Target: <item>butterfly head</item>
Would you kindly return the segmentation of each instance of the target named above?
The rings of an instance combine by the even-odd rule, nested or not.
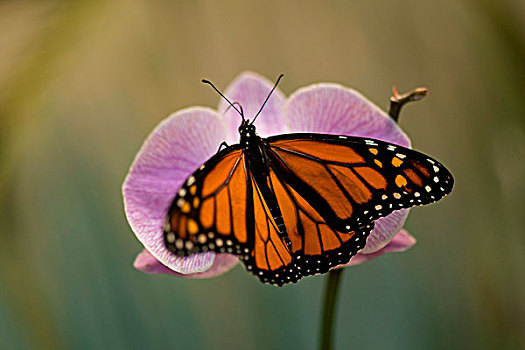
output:
[[[256,129],[254,125],[249,122],[249,120],[243,120],[241,124],[238,129],[240,136],[240,144],[244,146],[246,149],[251,142],[251,141],[258,137],[256,134]]]

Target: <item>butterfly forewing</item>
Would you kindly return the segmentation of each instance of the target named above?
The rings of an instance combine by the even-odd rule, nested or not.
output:
[[[317,213],[333,228],[341,232],[349,232],[369,225],[375,220],[391,213],[395,210],[435,202],[450,192],[454,182],[449,171],[437,161],[419,152],[382,141],[356,137],[316,134],[288,134],[268,138],[269,154],[276,173],[288,183],[300,196],[313,205]]]

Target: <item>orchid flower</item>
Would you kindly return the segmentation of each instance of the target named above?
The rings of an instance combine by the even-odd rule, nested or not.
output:
[[[134,267],[146,273],[167,274],[188,278],[209,278],[224,274],[240,262],[236,255],[210,252],[198,253],[185,257],[175,256],[165,247],[163,237],[163,225],[166,214],[175,196],[185,179],[216,153],[221,143],[236,144],[239,137],[237,130],[242,120],[228,105],[226,101],[220,100],[217,110],[205,107],[191,107],[175,112],[158,124],[148,137],[137,154],[123,185],[123,193],[126,216],[133,231],[145,249],[135,258]],[[278,88],[273,94],[255,123],[259,136],[266,137],[271,135],[298,132],[305,132],[370,137],[410,148],[410,140],[389,115],[353,89],[335,83],[320,83],[300,88],[287,98]],[[377,220],[364,248],[345,265],[334,267],[339,268],[363,263],[385,253],[403,251],[415,244],[415,238],[402,228],[410,210],[403,209]],[[274,84],[265,78],[253,72],[246,72],[239,75],[223,92],[229,99],[242,105],[245,115],[254,116]]]

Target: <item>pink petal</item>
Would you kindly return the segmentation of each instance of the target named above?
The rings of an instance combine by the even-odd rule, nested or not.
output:
[[[173,114],[159,124],[147,138],[136,157],[123,184],[123,191],[125,210],[128,221],[134,233],[148,251],[164,265],[180,273],[203,272],[212,266],[215,254],[211,252],[196,254],[183,258],[175,256],[165,248],[163,240],[163,223],[169,207],[174,197],[184,180],[216,152],[220,143],[224,140],[226,131],[220,114],[210,109],[202,107],[192,107]]]
[[[305,132],[337,134],[375,138],[404,146],[410,148],[410,140],[394,121],[382,110],[355,90],[336,84],[323,83],[311,85],[300,89],[291,95],[287,102],[285,108],[288,127],[291,132]],[[402,227],[410,210],[400,210],[376,221],[376,225],[369,238],[363,252],[370,253],[378,250],[386,246]]]
[[[143,250],[136,258],[134,262],[134,267],[143,272],[151,274],[169,274],[186,278],[210,278],[218,276],[228,271],[238,264],[239,260],[236,256],[228,254],[216,254],[212,266],[204,272],[201,272],[186,274],[176,272],[165,266],[146,250]],[[197,255],[204,255],[202,254],[194,254]]]
[[[300,89],[290,96],[285,107],[287,124],[291,132],[306,132],[336,134],[355,136],[370,137],[390,142],[407,147],[411,146],[410,141],[406,135],[392,119],[382,110],[355,90],[337,84],[323,83],[308,86]]]
[[[366,244],[362,251],[363,253],[368,254],[378,251],[390,243],[390,242],[402,228],[409,213],[409,209],[403,209],[401,210],[395,211],[389,215],[381,218],[375,221],[375,225],[367,240]]]
[[[225,96],[232,102],[239,102],[243,107],[245,118],[253,120],[274,84],[265,78],[253,72],[244,72],[237,77],[224,91]],[[277,88],[273,93],[255,122],[257,133],[261,136],[266,137],[270,135],[284,133],[285,131],[285,126],[283,108],[284,110],[285,97],[281,91]],[[231,108],[225,115],[225,122],[230,133],[230,137],[227,143],[238,143],[239,139],[238,127],[241,125],[241,116]],[[219,113],[223,113],[229,106],[227,102],[221,99],[218,108]]]
[[[399,252],[406,251],[416,243],[416,239],[405,230],[401,230],[392,240],[391,242],[381,249],[375,252],[370,254],[366,254],[362,252],[359,253],[351,259],[349,263],[336,267],[337,268],[346,267],[360,264],[365,262],[376,258],[386,253],[395,252]]]

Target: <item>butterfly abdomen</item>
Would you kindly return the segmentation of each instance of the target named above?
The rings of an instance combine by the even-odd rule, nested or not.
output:
[[[291,243],[283,217],[283,215],[270,180],[270,170],[266,150],[267,146],[261,138],[255,134],[251,136],[249,142],[245,138],[241,138],[241,145],[243,142],[247,145],[244,150],[247,163],[247,168],[250,172],[254,180],[254,187],[261,199],[265,204],[265,209],[268,217],[272,219],[271,225],[275,225],[275,230],[290,250]]]

